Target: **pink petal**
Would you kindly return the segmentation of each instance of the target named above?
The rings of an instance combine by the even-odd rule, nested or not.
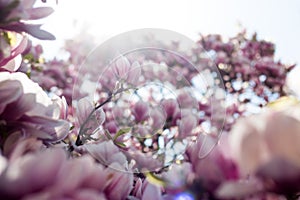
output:
[[[5,115],[5,119],[8,120],[16,120],[18,119],[28,111],[29,111],[34,108],[35,104],[32,102],[35,102],[35,98],[36,98],[35,94],[23,94],[22,97],[7,106],[3,114]]]
[[[179,109],[179,107],[177,101],[173,99],[167,99],[162,101],[162,105],[167,116],[167,118],[173,117],[173,116]]]
[[[0,92],[1,96],[0,101],[0,105],[5,105],[15,101],[18,99],[19,99],[23,92],[21,83],[19,81],[11,80],[0,81]],[[1,80],[1,76],[9,75],[9,73],[5,73],[4,72],[0,73],[0,78]]]
[[[120,150],[114,145],[112,141],[104,141],[104,142],[96,144],[91,144],[83,145],[90,154],[92,156],[101,163],[106,166],[107,166],[112,163],[116,162],[123,166],[127,163],[127,160],[124,154],[120,152]]]
[[[221,199],[243,199],[251,195],[257,194],[262,191],[263,191],[263,187],[261,183],[257,181],[253,180],[248,180],[250,181],[245,180],[245,181],[234,182],[232,181],[223,183],[217,190],[215,195]]]
[[[152,128],[153,126],[154,130],[159,130],[157,129],[163,128],[164,125],[166,121],[166,114],[161,110],[163,109],[158,108],[154,108],[152,109],[151,109],[150,113],[150,117],[152,120]]]
[[[133,110],[133,114],[135,118],[136,121],[138,122],[142,122],[142,121],[146,120],[146,119],[149,115],[148,111],[149,109],[149,105],[146,103],[142,101],[137,102],[134,106]]]
[[[36,7],[38,8],[33,8],[27,11],[29,15],[29,19],[32,20],[34,20],[46,17],[53,13],[55,11],[50,7]]]
[[[146,185],[144,189],[142,199],[145,200],[154,200],[152,199],[158,200],[162,199],[161,189],[159,187],[152,184],[148,182],[147,182],[143,184],[147,184]]]
[[[85,130],[85,134],[92,134],[98,127],[102,125],[105,120],[105,114],[102,108],[100,108],[95,111],[94,112],[94,107],[90,101],[86,98],[82,98],[84,99],[79,100],[78,105],[78,113],[77,115],[79,123],[82,127],[83,125],[85,126],[81,128],[87,129]],[[92,112],[92,116],[91,114]]]
[[[43,139],[48,139],[52,141],[58,141],[66,137],[69,132],[70,128],[70,126],[69,122],[62,120],[57,120],[50,118],[49,118],[42,116],[32,116],[28,117],[23,115],[22,120],[22,121],[28,124],[24,124],[26,125],[31,125],[31,128],[35,129],[39,132],[36,132],[40,134],[45,133],[39,137]],[[30,126],[27,127],[30,128]]]
[[[113,164],[109,166],[105,172],[108,174],[112,174],[112,181],[108,187],[106,188],[105,193],[107,194],[108,198],[108,199],[121,200],[125,200],[126,198],[130,193],[132,189],[133,181],[133,174],[131,173],[125,173],[121,171],[122,172],[118,171],[122,169],[122,167],[117,163],[113,163]]]
[[[63,163],[66,158],[64,151],[60,149],[53,149],[42,152],[39,152],[35,154],[28,154],[10,163],[6,171],[1,175],[0,180],[0,194],[9,194],[9,196],[17,196],[36,191],[49,185],[53,183],[59,170]]]
[[[127,58],[123,56],[119,57],[121,58],[118,58],[114,66],[113,65],[113,70],[115,74],[118,78],[125,79],[123,80],[127,79],[130,68],[130,64]]]
[[[0,62],[0,66],[4,66],[5,65],[14,58],[19,55],[26,49],[28,41],[26,37],[23,37],[23,38],[19,44],[13,49],[11,51],[11,55],[8,57],[4,59]],[[20,64],[19,66],[15,66],[15,68],[19,68]]]
[[[138,82],[141,75],[141,67],[139,63],[138,62],[134,62],[131,66],[130,70],[128,75],[127,82],[133,85],[136,85]]]
[[[33,6],[36,1],[37,0],[23,0],[21,3],[23,4],[21,5],[25,7],[23,8],[29,8],[33,7]]]
[[[27,24],[23,26],[23,31],[26,32],[36,38],[43,40],[54,40],[56,39],[55,36],[48,32],[40,29],[41,25],[35,25]]]
[[[74,200],[106,200],[106,198],[104,194],[100,193],[96,190],[86,189],[82,189],[78,191],[75,191],[74,195],[73,193],[74,197]]]
[[[22,57],[23,56],[19,55],[17,56],[13,59],[11,60],[7,63],[5,64],[7,65],[2,66],[2,68],[7,70],[8,71],[13,72],[17,70],[21,65],[22,61]]]
[[[191,136],[192,131],[197,125],[198,120],[197,119],[194,115],[187,115],[189,116],[184,116],[179,123],[179,133],[181,138],[186,138],[187,136]]]
[[[77,110],[78,110],[77,113],[77,117],[80,124],[83,124],[86,119],[87,119],[90,114],[94,109],[94,107],[90,101],[86,98],[83,98],[78,101]]]

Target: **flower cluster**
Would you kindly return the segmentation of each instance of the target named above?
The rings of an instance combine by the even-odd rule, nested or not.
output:
[[[22,60],[21,55],[20,55],[26,48],[28,41],[26,33],[40,39],[52,40],[56,38],[53,35],[45,31],[40,29],[41,24],[33,24],[32,21],[40,19],[45,17],[49,15],[53,12],[53,9],[49,7],[33,7],[36,0],[27,0],[23,1],[13,0],[4,0],[0,2],[1,15],[0,13],[0,44],[1,48],[0,53],[0,70],[5,70],[14,71],[18,69]]]
[[[151,39],[151,45],[156,48],[141,49],[104,59],[110,52],[93,53],[87,58],[88,53],[95,45],[89,35],[81,34],[72,40],[67,40],[64,49],[69,57],[49,59],[43,58],[43,49],[41,45],[34,46],[28,38],[28,34],[40,39],[55,39],[52,35],[40,29],[40,25],[32,25],[32,20],[43,18],[51,14],[53,10],[47,7],[34,7],[35,0],[1,0],[0,6],[0,199],[76,199],[139,200],[254,199],[298,199],[300,195],[300,161],[299,157],[300,103],[297,97],[289,96],[286,84],[286,76],[294,66],[286,65],[274,59],[275,47],[273,43],[258,39],[255,33],[249,40],[245,32],[240,33],[224,42],[220,35],[203,35],[192,49],[185,51],[180,47],[180,41],[165,43]]]

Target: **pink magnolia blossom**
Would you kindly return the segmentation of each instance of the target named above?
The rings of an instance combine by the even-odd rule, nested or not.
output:
[[[83,79],[99,85],[96,91],[97,103],[106,102],[98,109],[87,99],[80,99],[76,108],[70,105],[71,117],[68,113],[66,101],[70,103],[73,97],[81,97],[81,76],[77,76],[79,84],[75,85],[78,66],[84,60],[87,43],[76,49],[77,42],[66,44],[71,57],[66,61],[56,60],[40,63],[40,48],[24,50],[26,40],[22,38],[15,46],[3,38],[0,42],[0,62],[3,70],[15,71],[19,65],[17,61],[22,55],[33,53],[33,58],[27,55],[23,64],[24,72],[30,71],[32,80],[37,81],[43,89],[67,97],[50,99],[44,91],[24,75],[0,72],[0,128],[2,132],[0,140],[1,154],[7,157],[0,156],[0,197],[6,199],[110,199],[114,200],[159,199],[218,199],[241,198],[258,193],[254,198],[264,198],[270,196],[264,192],[275,192],[290,195],[299,190],[300,170],[298,135],[300,115],[288,110],[277,112],[241,122],[234,126],[232,134],[231,151],[223,137],[219,142],[217,135],[207,136],[202,134],[202,127],[210,133],[216,133],[223,128],[224,115],[218,111],[225,108],[226,100],[217,97],[212,88],[224,79],[225,87],[220,89],[234,100],[234,104],[225,112],[233,116],[226,119],[225,130],[229,131],[237,118],[243,115],[245,105],[255,99],[248,98],[250,92],[263,101],[259,106],[268,102],[271,95],[284,95],[285,74],[290,68],[274,60],[274,46],[270,42],[258,41],[255,37],[249,41],[242,34],[223,43],[220,35],[211,35],[201,38],[191,55],[183,53],[184,59],[164,51],[148,55],[138,55],[138,61],[121,56],[104,71],[101,71],[104,65],[99,57],[89,60],[91,68],[84,68],[80,74],[87,74]],[[25,32],[43,39],[51,37],[39,29],[39,25],[28,24],[28,20],[39,19],[51,13],[52,9],[42,8],[33,8],[34,0],[15,1],[5,0],[0,3],[1,12],[0,29],[6,33],[14,31],[23,36]],[[128,88],[135,87],[137,83],[144,83],[146,89],[154,82],[158,82],[179,94],[176,99],[165,99],[164,91],[151,88],[147,91],[151,95],[133,94],[144,100],[132,104],[122,92]],[[214,77],[219,73],[210,69],[213,64],[217,64],[221,77],[207,79],[209,83],[205,91],[198,91],[194,98],[193,93],[197,83],[191,80],[199,75],[198,70],[205,70],[204,76]],[[79,118],[75,125],[74,131],[80,130],[74,146],[72,136],[64,140],[69,130],[69,123],[64,120],[75,117]],[[151,183],[149,177],[144,177],[143,172],[151,171],[163,180],[164,189]],[[179,53],[179,43],[175,42],[165,48]],[[202,57],[205,49],[213,56],[212,60]],[[170,157],[183,165],[170,165],[167,161]],[[69,148],[68,157],[60,147]],[[194,60],[196,67],[192,66],[186,60]],[[99,69],[101,73],[101,78],[95,77]],[[255,145],[259,145],[255,150],[251,149]],[[186,147],[186,153],[180,156]],[[197,139],[192,134],[199,134]],[[238,170],[243,173],[241,178]]]
[[[141,68],[138,62],[135,62],[131,64],[127,58],[123,56],[121,56],[121,57],[117,59],[115,63],[113,63],[112,68],[112,69],[118,81],[122,80],[130,84],[135,85],[138,81],[139,77],[141,73]]]
[[[177,101],[173,99],[166,99],[161,102],[162,107],[163,107],[166,114],[166,117],[167,121],[171,122],[171,124],[176,124],[176,120],[178,116],[178,113],[180,116],[180,109]]]
[[[10,19],[17,19],[19,18],[23,20],[34,20],[46,17],[52,13],[53,11],[53,9],[49,7],[41,7],[35,8],[33,7],[36,1],[37,0],[25,0],[21,2],[17,2],[17,6],[12,10],[9,13],[6,18],[9,20]],[[5,1],[1,1],[0,7],[5,9],[7,5],[14,3],[12,0],[3,0]]]
[[[230,138],[230,143],[234,157],[239,165],[241,172],[245,175],[250,173],[258,176],[263,180],[273,180],[274,184],[269,186],[269,190],[273,190],[278,192],[287,193],[299,190],[300,172],[299,146],[300,136],[299,132],[300,128],[299,114],[291,111],[296,108],[291,109],[286,109],[283,111],[268,110],[264,113],[239,120],[233,129]]]
[[[116,76],[115,75],[114,68],[112,67],[108,67],[103,73],[99,81],[101,85],[101,92],[112,92],[115,88],[116,84],[118,80]]]
[[[239,177],[239,173],[236,164],[229,158],[224,154],[224,150],[219,146],[215,146],[215,148],[212,148],[215,144],[216,141],[212,138],[208,136],[204,137],[205,136],[199,136],[197,142],[188,147],[187,152],[187,156],[192,165],[195,174],[195,178],[201,181],[205,189],[212,192],[215,191],[220,184],[228,180],[235,180]]]
[[[135,104],[133,107],[133,114],[137,123],[141,122],[145,120],[149,117],[149,106],[146,102],[140,101],[136,103]]]
[[[29,44],[26,49],[22,54],[23,56],[23,61],[18,71],[29,74],[31,79],[36,82],[46,91],[57,95],[61,97],[64,96],[68,104],[71,105],[72,103],[72,98],[80,99],[87,95],[86,91],[80,89],[81,85],[75,84],[77,79],[78,72],[75,65],[68,60],[59,59],[55,58],[51,60],[45,59],[43,56],[43,50],[41,45],[32,45],[29,39]]]
[[[62,113],[62,107],[54,101],[52,101],[42,89],[35,83],[30,80],[25,74],[17,72],[18,73],[0,72],[0,91],[1,96],[0,105],[0,118],[2,122],[1,126],[5,134],[1,136],[7,135],[1,138],[1,145],[12,133],[20,131],[21,135],[26,136],[33,136],[44,140],[45,141],[59,141],[65,137],[69,131],[69,123],[61,119]]]
[[[52,13],[53,9],[49,7],[40,7],[34,8],[33,6],[36,0],[30,0],[18,1],[10,0],[0,1],[0,8],[3,14],[0,24],[0,29],[8,31],[11,31],[19,33],[25,32],[39,39],[43,39],[52,40],[56,38],[53,35],[45,31],[40,29],[41,25],[37,24],[32,24],[28,23],[28,21],[40,19],[46,17]]]
[[[192,135],[192,132],[194,128],[198,125],[198,121],[196,116],[192,114],[187,114],[187,115],[180,117],[182,118],[178,121],[179,133],[179,137],[183,139],[187,137]]]
[[[77,109],[78,107],[77,113],[78,121],[80,126],[83,126],[80,128],[84,128],[83,133],[88,135],[93,134],[95,130],[101,126],[105,120],[105,114],[102,108],[100,108],[95,111],[94,112],[95,107],[87,98],[83,98],[78,101]]]
[[[160,108],[155,107],[157,108],[152,108],[149,112],[150,117],[151,121],[151,125],[154,130],[157,130],[163,128],[164,125],[166,121],[166,115],[164,111]]]
[[[264,190],[265,190],[264,186],[261,181],[253,178],[250,178],[250,179],[234,181],[229,181],[225,182],[219,187],[215,193],[218,198],[225,199],[247,199],[248,197],[255,196],[256,199],[265,199],[264,197],[265,195]]]
[[[122,200],[126,200],[128,195],[129,195],[133,187],[133,174],[131,173],[124,173],[123,168],[119,163],[114,162],[107,168],[106,169],[105,173],[112,177],[110,181],[110,184],[106,187],[104,192],[108,198],[109,199]]]
[[[197,107],[197,101],[192,95],[185,91],[182,92],[178,95],[177,100],[179,104],[180,108],[193,108]]]
[[[7,199],[43,199],[47,200],[54,199],[74,199],[78,200],[85,199],[106,199],[125,200],[132,188],[132,183],[133,179],[132,174],[126,174],[113,170],[110,168],[105,168],[101,165],[96,163],[88,156],[84,156],[74,159],[68,159],[64,151],[60,149],[53,148],[42,151],[28,153],[13,160],[7,160],[1,156],[0,160],[3,165],[1,165],[0,196]],[[118,164],[114,163],[114,168],[118,168]]]
[[[117,78],[126,80],[128,76],[128,72],[130,71],[130,63],[126,57],[122,56],[118,59],[117,58],[115,65],[113,66],[113,70],[115,75]]]
[[[141,75],[141,68],[140,64],[136,61],[132,63],[131,66],[130,70],[128,75],[127,82],[132,85],[135,86],[139,83],[139,79]]]
[[[110,121],[104,124],[104,128],[109,131],[110,134],[114,134],[117,133],[118,129],[118,126],[116,122],[114,121]]]
[[[155,171],[156,171],[162,168],[163,166],[163,162],[159,158],[155,158],[150,154],[143,153],[132,148],[126,152],[126,154],[130,160],[131,158],[134,162],[132,168],[142,172]]]
[[[105,141],[100,143],[94,144],[88,144],[84,145],[84,147],[91,156],[95,159],[101,163],[106,166],[110,166],[111,164],[116,162],[117,163],[124,168],[120,170],[124,170],[126,169],[128,164],[125,156],[119,149],[119,148],[114,145],[112,141]]]

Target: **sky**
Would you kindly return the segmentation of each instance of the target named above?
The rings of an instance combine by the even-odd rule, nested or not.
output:
[[[57,41],[53,42],[45,42],[45,51],[49,54],[55,54],[55,48],[62,44],[63,39],[69,38],[79,33],[79,27],[83,27],[88,23],[90,33],[94,35],[101,41],[108,39],[123,32],[141,28],[160,28],[172,30],[182,34],[194,40],[198,38],[198,33],[205,34],[217,33],[227,37],[231,37],[238,33],[242,28],[246,28],[249,35],[255,32],[258,32],[258,38],[273,41],[276,45],[276,58],[281,60],[286,63],[300,63],[300,38],[300,1],[296,0],[198,0],[102,0],[59,0],[57,5],[54,0],[48,0],[46,5],[51,5],[55,10],[54,14],[48,18],[45,22],[44,28],[52,33],[57,37]]]

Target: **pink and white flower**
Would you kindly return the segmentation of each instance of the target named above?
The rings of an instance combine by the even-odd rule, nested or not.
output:
[[[275,191],[281,193],[287,193],[299,191],[300,173],[300,162],[299,155],[300,151],[299,147],[300,143],[300,124],[298,112],[293,112],[300,109],[294,106],[292,108],[288,108],[283,111],[268,110],[264,113],[246,118],[247,119],[240,119],[234,127],[230,136],[230,145],[232,150],[233,156],[238,164],[243,175],[254,174],[264,182],[265,181],[267,185],[265,185],[267,190]],[[273,184],[267,184],[271,180]]]
[[[52,13],[53,9],[49,7],[39,7],[35,8],[33,7],[36,0],[25,0],[21,1],[9,0],[5,0],[0,2],[0,7],[2,14],[0,24],[0,29],[7,31],[11,31],[21,33],[25,32],[39,39],[52,40],[56,38],[51,34],[45,31],[40,29],[41,25],[39,24],[34,24],[28,23],[28,21],[40,19],[46,17]]]
[[[17,73],[1,72],[0,75],[0,92],[1,96],[0,105],[0,116],[2,131],[1,140],[2,146],[5,141],[13,132],[20,132],[23,137],[29,137],[33,136],[48,142],[60,141],[61,139],[65,138],[69,131],[69,123],[60,118],[63,114],[61,109],[64,109],[59,104],[52,100],[47,95],[39,86],[39,85],[30,80],[25,74],[18,72]]]

